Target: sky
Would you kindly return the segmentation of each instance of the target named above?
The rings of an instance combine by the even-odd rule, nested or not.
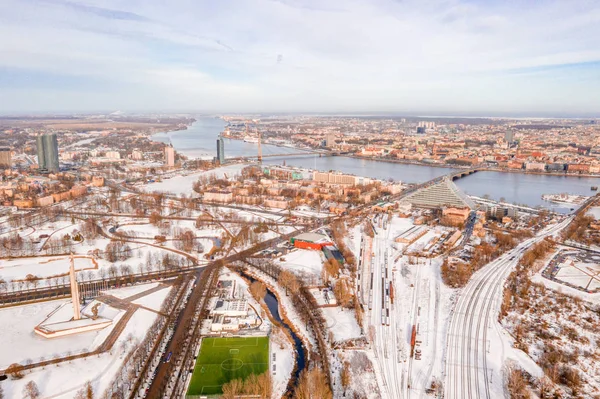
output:
[[[113,111],[136,112],[390,113],[412,115],[567,116],[600,117],[600,2],[593,0],[471,0],[207,0],[0,0],[0,114]]]

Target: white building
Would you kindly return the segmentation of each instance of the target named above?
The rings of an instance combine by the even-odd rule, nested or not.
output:
[[[165,148],[165,162],[168,167],[173,167],[175,164],[175,150],[170,146],[169,146]]]

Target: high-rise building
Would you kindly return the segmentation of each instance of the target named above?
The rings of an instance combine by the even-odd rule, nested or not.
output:
[[[37,144],[38,161],[39,169],[51,172],[58,172],[59,168],[58,151],[58,143],[56,134],[44,134],[37,136],[36,140]]]
[[[418,123],[418,127],[422,127],[428,129],[434,129],[436,125],[436,123],[432,121],[419,121]]]
[[[10,168],[12,165],[11,153],[11,149],[7,147],[0,147],[0,168]]]
[[[119,152],[117,151],[107,151],[105,154],[106,158],[113,159],[120,159],[121,157]]]
[[[509,143],[512,143],[514,140],[514,131],[509,129],[505,133],[505,141]]]
[[[217,159],[220,164],[222,164],[225,162],[224,143],[224,139],[221,137],[220,136],[218,140],[217,138]]]
[[[165,162],[168,167],[173,167],[175,164],[175,152],[172,146],[169,146],[165,147]]]
[[[138,150],[133,150],[131,155],[131,159],[136,160],[143,160],[144,156],[142,152]]]

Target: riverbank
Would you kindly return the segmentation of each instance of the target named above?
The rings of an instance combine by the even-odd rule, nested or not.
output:
[[[512,169],[486,166],[476,165],[470,166],[434,163],[422,162],[410,160],[376,157],[367,157],[355,155],[338,155],[340,156],[352,158],[379,162],[383,162],[403,164],[428,167],[433,167],[462,170],[463,169],[476,169],[479,171],[490,171],[506,173],[514,173],[538,175],[575,177],[581,177],[600,178],[600,174],[591,174],[560,172],[555,172],[529,171],[522,169]]]
[[[285,389],[281,392],[275,392],[281,397],[286,397],[293,392],[298,383],[301,373],[306,367],[310,351],[313,343],[309,336],[308,331],[302,331],[300,326],[302,325],[301,319],[295,312],[293,305],[289,303],[290,299],[287,295],[285,296],[278,290],[276,282],[269,276],[257,270],[248,268],[236,271],[243,278],[251,282],[256,281],[262,282],[266,287],[267,292],[261,306],[266,307],[268,317],[273,324],[281,327],[286,335],[292,342],[295,348],[294,353],[294,364],[291,376]]]

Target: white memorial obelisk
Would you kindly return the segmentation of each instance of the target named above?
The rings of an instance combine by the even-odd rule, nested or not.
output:
[[[78,321],[81,317],[80,312],[80,301],[77,281],[76,278],[74,266],[74,258],[72,253],[70,259],[70,281],[72,301],[74,315],[73,319]]]

